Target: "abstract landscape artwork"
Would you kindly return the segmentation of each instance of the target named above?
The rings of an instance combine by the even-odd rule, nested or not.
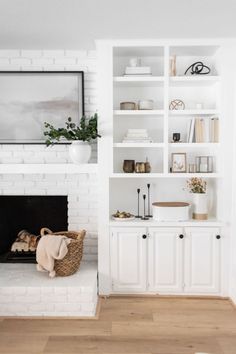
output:
[[[83,91],[83,72],[0,72],[0,143],[41,143],[45,141],[44,132],[44,121],[51,123],[56,127],[63,127],[68,117],[71,117],[75,123],[78,123],[84,112]]]

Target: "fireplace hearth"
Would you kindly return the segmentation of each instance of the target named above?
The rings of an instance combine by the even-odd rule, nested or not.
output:
[[[24,251],[20,250],[11,251],[12,245],[16,240],[18,235],[22,230],[26,230],[31,234],[38,236],[42,227],[47,227],[53,231],[68,230],[68,204],[66,196],[0,196],[0,231],[1,235],[0,240],[0,263],[36,263],[36,252],[28,249]]]

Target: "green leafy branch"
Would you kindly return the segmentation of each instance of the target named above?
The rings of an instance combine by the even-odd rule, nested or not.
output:
[[[47,122],[44,123],[45,128],[48,129],[43,133],[46,138],[46,146],[52,145],[58,142],[63,139],[70,141],[77,140],[90,142],[92,140],[102,136],[98,134],[97,125],[98,116],[96,112],[90,119],[86,119],[85,115],[82,117],[78,126],[73,122],[70,116],[65,123],[65,128],[56,128],[51,124]]]

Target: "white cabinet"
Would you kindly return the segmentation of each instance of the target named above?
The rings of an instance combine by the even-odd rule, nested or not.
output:
[[[183,228],[170,228],[168,227],[164,228],[158,227],[156,228],[149,228],[148,249],[148,275],[149,279],[148,290],[160,293],[179,293],[183,291],[183,249],[184,241]]]
[[[220,237],[218,228],[204,228],[193,227],[185,229],[185,258],[184,267],[185,289],[185,293],[195,294],[199,293],[204,294],[211,294],[219,293],[220,283]]]
[[[220,275],[221,271],[220,262],[220,246],[221,240],[219,228],[210,227],[115,227],[111,229],[111,243],[110,256],[111,274],[112,292],[125,294],[140,293],[176,294],[203,295],[220,294]]]
[[[147,241],[146,228],[130,228],[122,227],[120,228],[113,228],[111,234],[111,267],[112,285],[112,289],[114,292],[129,293],[140,293],[146,291],[146,274],[147,268],[146,264],[147,260]]]

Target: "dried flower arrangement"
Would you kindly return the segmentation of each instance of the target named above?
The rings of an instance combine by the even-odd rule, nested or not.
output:
[[[200,178],[194,177],[196,178],[191,178],[191,179],[187,181],[187,187],[191,194],[192,193],[198,193],[202,194],[206,193],[206,188],[207,184],[206,181],[205,181]]]

